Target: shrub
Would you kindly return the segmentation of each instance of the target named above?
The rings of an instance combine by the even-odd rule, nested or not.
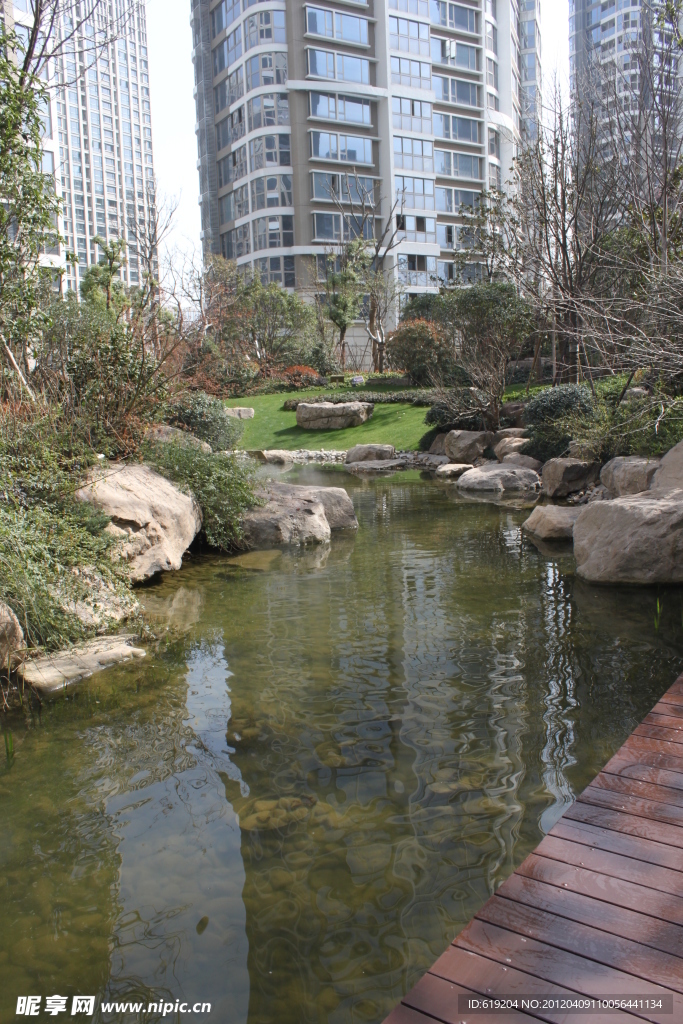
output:
[[[390,368],[405,370],[415,385],[427,386],[436,381],[454,380],[458,373],[456,363],[456,351],[448,336],[434,322],[424,319],[413,319],[402,322],[387,338],[386,351]]]
[[[199,439],[207,442],[216,452],[235,448],[243,430],[240,421],[227,415],[223,403],[217,398],[209,396],[198,390],[185,395],[168,408],[166,419],[169,424],[185,427]]]
[[[148,443],[143,444],[143,454],[146,462],[182,489],[193,494],[203,512],[202,533],[207,545],[227,552],[236,547],[241,537],[241,519],[243,514],[256,503],[250,472],[231,455],[221,452],[208,454],[193,446],[174,443]]]
[[[588,386],[570,384],[544,389],[536,394],[527,404],[525,410],[525,420],[528,425],[551,423],[568,417],[573,414],[580,414],[589,415],[592,409],[592,399]]]

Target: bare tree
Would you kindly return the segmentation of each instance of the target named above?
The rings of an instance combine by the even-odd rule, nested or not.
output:
[[[130,253],[139,257],[142,268],[143,288],[149,295],[149,303],[153,313],[157,313],[161,299],[159,275],[159,249],[171,233],[178,206],[178,200],[174,198],[159,198],[156,181],[146,183],[147,202],[146,207],[146,216],[137,219],[133,216],[129,218],[127,226],[128,246]],[[158,316],[153,316],[152,321],[154,328],[153,344],[155,353],[159,350],[158,326]]]

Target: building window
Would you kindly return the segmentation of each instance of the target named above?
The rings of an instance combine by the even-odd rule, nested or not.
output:
[[[287,94],[264,94],[248,101],[248,123],[250,132],[262,127],[289,125],[289,103]]]
[[[389,7],[401,12],[415,15],[426,18],[429,18],[429,0],[389,0]]]
[[[293,206],[292,179],[290,175],[282,175],[259,178],[251,182],[252,211],[281,206],[288,207]]]
[[[331,51],[310,48],[307,50],[308,56],[308,74],[314,77],[339,80],[360,84],[370,84],[370,65],[368,60],[346,54],[335,53]]]
[[[498,53],[498,35],[497,28],[487,21],[486,24],[486,49],[491,52],[497,55]]]
[[[498,90],[498,65],[496,61],[491,58],[487,58],[486,63],[486,75],[487,85],[492,87]]]
[[[480,122],[467,118],[435,113],[433,119],[433,134],[437,137],[475,144],[479,144]]]
[[[438,285],[437,272],[437,258],[422,255],[398,254],[398,260],[399,280],[402,284],[423,287],[434,286]]]
[[[431,64],[407,58],[391,56],[391,71],[392,83],[407,86],[414,88],[427,90],[431,89]]]
[[[245,64],[247,83],[247,91],[263,86],[274,85],[285,85],[287,81],[287,53],[263,53],[248,59]]]
[[[372,164],[372,140],[367,138],[313,131],[311,135],[311,156],[321,159],[341,160],[356,163]]]
[[[500,133],[493,129],[489,128],[488,135],[488,151],[490,155],[500,159]]]
[[[250,226],[248,222],[221,235],[221,252],[224,258],[231,260],[240,258],[250,253]]]
[[[368,44],[368,23],[366,19],[351,15],[318,8],[308,7],[306,11],[306,25],[308,33],[329,38],[335,38],[341,41],[366,45]]]
[[[243,69],[240,67],[214,89],[215,103],[215,113],[217,114],[243,96],[244,92],[244,86]]]
[[[218,161],[218,187],[222,188],[234,181],[238,180],[247,174],[247,161],[246,144],[236,150],[225,157]]]
[[[367,125],[371,125],[371,106],[370,101],[339,95],[311,92],[310,97],[310,112],[313,117],[329,120],[336,120]]]
[[[432,23],[441,26],[460,31],[473,33],[477,33],[477,17],[474,11],[458,4],[447,3],[442,0],[433,0],[430,4],[430,15]]]
[[[213,73],[215,77],[237,60],[242,54],[242,42],[241,27],[237,25],[237,28],[225,38],[213,52]]]
[[[411,170],[433,171],[433,145],[430,141],[395,136],[393,142],[395,167]]]
[[[227,146],[232,144],[244,136],[246,128],[244,113],[244,107],[241,106],[225,119],[216,126],[216,139],[217,151],[219,151]]]
[[[431,134],[431,127],[432,105],[428,102],[408,99],[394,96],[392,100],[393,127],[402,130]]]
[[[442,176],[467,178],[473,180],[479,180],[481,176],[480,169],[480,157],[454,153],[450,151],[435,150],[435,159],[436,173]]]
[[[295,258],[292,256],[258,257],[254,262],[254,270],[259,276],[262,284],[266,285],[275,283],[283,285],[287,288],[295,288]]]
[[[452,78],[434,75],[433,78],[435,91],[439,99],[448,102],[475,107],[479,106],[478,89],[476,84]]]
[[[435,188],[433,180],[397,175],[395,179],[396,187],[396,198],[401,206],[406,209],[435,210]]]
[[[474,47],[451,40],[440,39],[433,37],[431,41],[431,55],[433,63],[446,64],[473,71],[478,70],[477,51]]]
[[[281,134],[279,135],[265,135],[250,141],[249,146],[250,170],[253,171],[276,165],[285,166],[291,166],[290,139],[290,134]]]
[[[375,206],[375,180],[369,177],[353,174],[345,174],[341,175],[321,172],[312,172],[312,197],[316,199],[329,200],[333,198],[339,198],[344,202],[351,202],[358,205]]]
[[[268,11],[250,16],[245,23],[245,51],[256,46],[274,42],[279,43],[286,43],[286,36],[285,13],[276,11]]]
[[[230,25],[241,14],[241,5],[240,0],[222,0],[218,7],[213,10],[211,14],[212,34],[213,38]]]
[[[436,241],[436,220],[432,218],[407,214],[399,214],[396,219],[397,229],[397,238],[402,241],[427,242],[432,243]]]
[[[344,241],[359,237],[362,225],[363,235],[366,239],[372,238],[374,227],[372,219],[362,220],[361,216],[346,215],[342,218],[340,214],[326,213],[313,213],[313,220],[314,240],[326,242],[340,242],[342,237],[342,228]]]
[[[264,249],[286,247],[292,247],[294,242],[293,217],[288,214],[283,216],[272,216],[255,219],[252,223],[253,237],[253,248],[255,252]]]
[[[421,56],[429,57],[430,53],[429,32],[429,25],[402,18],[389,17],[390,45],[391,49],[397,50]]]

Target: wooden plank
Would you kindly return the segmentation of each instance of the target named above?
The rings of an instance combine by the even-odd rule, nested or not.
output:
[[[635,973],[627,947],[637,945],[621,940],[624,944],[618,957],[622,970],[591,957],[593,953],[600,955],[604,944],[615,940],[606,934],[534,911],[530,908],[494,897],[458,937],[457,945],[548,982],[594,997],[619,994],[624,997],[648,994],[655,996],[673,996],[674,1015],[645,1010],[634,1012],[635,1016],[663,1024],[670,1024],[683,1016],[683,995],[652,980],[644,981],[643,976]],[[666,962],[665,954],[641,946],[650,959],[659,958]],[[586,955],[569,950],[565,947],[575,939]],[[534,936],[534,932],[548,932],[553,940],[552,944]],[[514,932],[498,923],[504,920],[514,921]],[[548,919],[546,927],[533,921],[536,917]]]
[[[675,788],[648,783],[644,781],[601,772],[586,789],[603,789],[615,793],[622,794],[650,801],[665,803],[680,808],[682,803],[680,791]]]
[[[567,809],[563,816],[564,820],[584,822],[597,825],[630,835],[648,839],[679,849],[683,849],[683,829],[677,825],[653,820],[630,814],[619,807],[612,809],[596,804],[584,802],[580,799]]]
[[[673,715],[667,714],[665,709],[663,710],[660,708],[659,710],[653,709],[645,718],[642,724],[647,725],[652,725],[673,730],[678,731],[679,729],[683,731],[683,721],[679,718]]]
[[[683,864],[676,868],[647,864],[641,860],[631,858],[620,853],[578,844],[560,837],[548,835],[542,841],[534,852],[534,856],[543,857],[569,865],[579,867],[633,883],[661,892],[672,894],[678,898],[683,894]]]
[[[431,973],[449,982],[456,982],[483,996],[512,996],[520,999],[543,996],[557,998],[575,998],[580,994],[573,988],[565,988],[467,950],[462,949],[454,944],[434,964]],[[632,1024],[638,1019],[630,1013],[590,1013],[591,1024],[612,1024],[615,1016]],[[533,1016],[537,1019],[554,1023],[568,1019],[567,1011],[545,1011],[538,1009],[533,1011]],[[497,1021],[502,1020],[499,1013]]]
[[[612,810],[623,811],[634,816],[650,820],[655,823],[661,822],[683,826],[683,808],[661,802],[651,801],[619,793],[615,793],[591,785],[585,789],[576,802],[588,803]]]
[[[668,715],[683,720],[683,698],[680,698],[675,704],[674,702],[668,703],[663,699],[655,705],[651,713],[663,715]]]
[[[664,705],[683,709],[683,696],[678,696],[668,691],[660,700],[656,706]]]
[[[672,743],[679,746],[683,746],[683,734],[677,729],[673,729],[661,727],[655,725],[639,724],[634,731],[634,735],[636,735]]]
[[[518,873],[559,887],[566,888],[598,900],[624,907],[683,926],[683,898],[649,888],[621,878],[617,878],[589,869],[575,866],[532,854],[518,867]],[[661,871],[665,869],[652,869]]]
[[[474,996],[478,993],[460,984],[456,984],[430,972],[424,976],[404,998],[404,1003],[414,1009],[424,1014],[428,1013],[431,1017],[448,1024],[499,1024],[504,1020],[530,1022],[536,1018],[514,1009],[502,1017],[499,1012],[491,1013],[467,1012],[461,1013],[458,1008],[458,999],[460,995]]]
[[[676,744],[663,741],[659,739],[653,739],[646,736],[637,735],[633,732],[620,750],[622,752],[648,751],[657,754],[665,754],[679,758],[683,757],[683,754],[680,749],[680,744]]]
[[[434,1024],[435,1019],[432,1015],[428,1016],[401,1003],[396,1006],[385,1020],[383,1024]]]
[[[651,765],[644,762],[636,763],[630,755],[622,758],[614,757],[600,775],[610,774],[669,787],[683,792],[683,759],[680,763],[682,770],[668,768],[662,765]],[[670,762],[676,762],[674,758],[666,758]],[[654,759],[658,755],[650,755]]]
[[[671,981],[670,972],[681,963],[680,958],[630,940],[505,899],[494,897],[482,909],[470,926],[458,937],[457,944],[553,982],[594,996],[620,993],[634,995],[649,992],[660,995],[674,991],[674,1007],[679,1007],[683,1015],[683,995]],[[494,927],[493,940],[488,932],[485,942],[482,933],[468,931],[477,921],[487,929]],[[484,952],[492,943],[495,948],[493,952]],[[471,934],[477,935],[477,943],[472,943]],[[498,943],[504,944],[496,953]]]
[[[629,909],[598,901],[588,896],[520,875],[516,871],[497,891],[496,896],[529,906],[617,936],[637,936],[638,943],[683,958],[683,928]]]
[[[677,871],[683,871],[683,853],[675,848],[643,838],[592,825],[588,823],[573,821],[562,816],[548,835],[554,836],[599,849],[621,854],[645,862],[671,868]]]

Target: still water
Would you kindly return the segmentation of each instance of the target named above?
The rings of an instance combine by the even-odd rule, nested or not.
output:
[[[326,551],[256,553],[233,560],[198,557],[140,594],[158,636],[165,637],[141,663],[107,671],[86,682],[72,698],[3,719],[1,729],[12,734],[13,756],[0,743],[0,1021],[14,1020],[17,995],[95,994],[103,998],[211,1002],[211,1016],[164,1018],[238,1024],[339,1024],[379,1022],[604,764],[683,667],[683,592],[592,588],[574,578],[572,554],[537,551],[519,532],[527,512],[520,507],[463,502],[451,488],[406,475],[374,482],[317,474],[326,483],[344,483],[354,499],[361,528],[355,537],[337,537]],[[98,1008],[95,1020],[136,1020],[138,1016],[104,1015]]]

